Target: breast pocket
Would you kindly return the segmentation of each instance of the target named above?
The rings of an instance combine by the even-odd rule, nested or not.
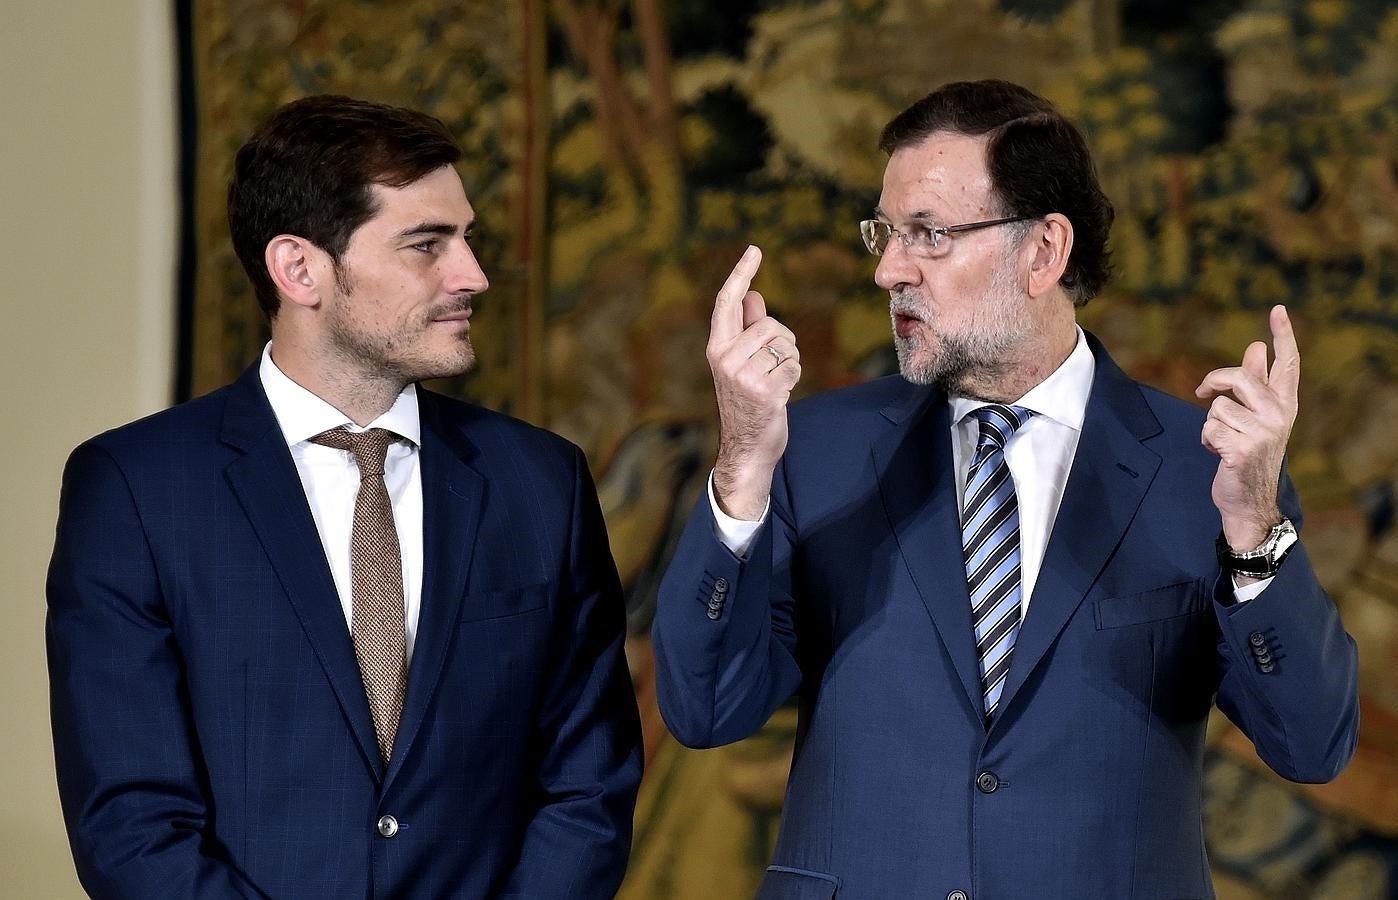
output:
[[[1179,582],[1139,593],[1098,599],[1095,604],[1095,620],[1098,631],[1156,622],[1199,613],[1207,607],[1208,595],[1205,578]]]
[[[464,597],[450,656],[438,689],[437,733],[448,746],[460,748],[464,759],[511,759],[525,753],[534,727],[535,709],[550,672],[550,639],[553,628],[550,602],[553,586],[548,581],[518,587],[472,593]]]
[[[548,609],[552,586],[550,582],[545,581],[524,586],[469,595],[464,598],[459,619],[461,624],[522,615]]]
[[[767,868],[766,874],[758,894],[758,900],[832,900],[837,894],[840,884],[839,878],[826,873],[778,865],[772,865]]]

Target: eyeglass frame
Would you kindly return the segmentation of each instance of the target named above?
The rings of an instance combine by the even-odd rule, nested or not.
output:
[[[1039,218],[1039,216],[1020,215],[949,226],[926,227],[927,232],[931,235],[931,248],[934,252],[941,243],[941,239],[950,235]],[[913,252],[909,235],[888,222],[878,219],[866,219],[859,222],[861,237],[869,253],[877,257],[882,257],[884,252],[875,250],[869,233],[875,226],[888,228],[890,240],[895,234],[906,251]],[[885,252],[888,244],[887,240],[884,245]]]

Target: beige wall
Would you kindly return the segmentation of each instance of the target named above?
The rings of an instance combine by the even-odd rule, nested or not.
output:
[[[66,454],[83,438],[168,404],[173,371],[175,163],[172,25],[169,0],[2,0],[0,8],[0,416],[7,439],[0,456],[0,566],[5,575],[0,604],[0,800],[0,896],[55,899],[80,896],[63,832],[53,774],[43,644],[43,577],[52,542],[59,479]]]

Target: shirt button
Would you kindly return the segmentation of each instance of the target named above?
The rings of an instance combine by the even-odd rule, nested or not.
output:
[[[399,832],[399,824],[395,817],[391,815],[384,815],[378,819],[376,825],[378,833],[385,838],[392,838]]]
[[[968,896],[964,891],[958,890],[954,890],[947,894],[947,900],[968,900]]]
[[[993,793],[999,788],[999,782],[998,777],[992,772],[986,771],[979,774],[976,779],[976,786],[982,793],[989,794]]]

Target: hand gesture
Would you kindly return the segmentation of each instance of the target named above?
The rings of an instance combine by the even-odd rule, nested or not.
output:
[[[719,453],[714,475],[714,494],[724,512],[737,519],[756,520],[761,516],[770,492],[772,476],[788,440],[786,405],[800,375],[799,353],[793,332],[767,314],[762,296],[748,288],[761,263],[761,250],[750,245],[716,296],[706,354],[714,377],[719,413],[720,430]]]
[[[1268,370],[1266,344],[1258,340],[1247,347],[1240,366],[1212,370],[1195,390],[1198,397],[1213,400],[1201,434],[1202,444],[1221,458],[1212,489],[1212,498],[1220,512],[1226,541],[1237,551],[1248,551],[1260,545],[1281,516],[1277,506],[1278,485],[1285,449],[1297,413],[1300,357],[1293,329],[1284,306],[1277,305],[1269,313],[1275,361]]]

